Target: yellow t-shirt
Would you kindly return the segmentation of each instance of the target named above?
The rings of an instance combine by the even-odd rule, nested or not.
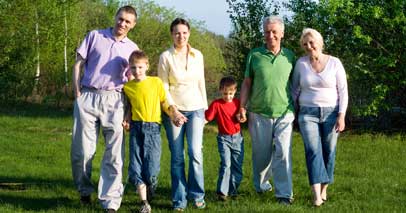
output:
[[[136,121],[153,122],[161,123],[161,103],[165,102],[166,96],[162,81],[157,77],[146,76],[148,77],[143,80],[138,82],[134,80],[127,82],[124,86],[124,91],[131,105],[132,120]]]

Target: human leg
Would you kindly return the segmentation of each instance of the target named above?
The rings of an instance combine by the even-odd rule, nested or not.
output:
[[[338,114],[338,108],[330,107],[321,107],[322,113],[323,122],[321,128],[321,140],[323,155],[323,159],[325,167],[329,180],[328,182],[321,182],[324,183],[332,183],[334,180],[334,169],[335,165],[336,147],[338,136],[339,133],[335,131],[335,127],[336,121]]]
[[[105,141],[105,149],[102,161],[98,189],[98,197],[101,204],[104,209],[112,209],[116,210],[120,207],[124,188],[122,182],[122,178],[124,155],[125,150],[124,147],[124,131],[121,124],[124,117],[124,102],[123,104],[124,97],[122,92],[108,91],[101,94],[102,99],[99,103],[101,124]]]
[[[231,156],[229,144],[232,143],[231,139],[229,135],[225,135],[219,134],[217,137],[218,149],[220,156],[220,163],[219,174],[217,184],[217,194],[221,195],[228,196],[229,187],[230,179]]]
[[[194,200],[197,207],[200,208],[200,204],[204,204],[204,198],[205,194],[204,187],[203,161],[203,144],[202,146],[203,140],[204,116],[204,110],[202,109],[200,110],[185,112],[185,116],[188,118],[188,122],[185,124],[186,132],[186,138],[188,145],[189,166],[188,179],[188,198]]]
[[[158,123],[150,122],[143,122],[143,130],[145,137],[144,143],[143,166],[143,171],[144,169],[143,175],[144,181],[147,185],[147,190],[148,200],[151,201],[158,184],[158,177],[160,169],[161,149],[161,145],[160,126]]]
[[[324,165],[325,165],[329,181],[321,183],[321,197],[325,202],[327,199],[327,191],[328,185],[334,181],[334,169],[335,165],[336,147],[339,133],[335,131],[335,125],[338,114],[338,108],[323,107],[323,113],[324,121],[322,127],[322,145]]]
[[[272,170],[275,189],[275,196],[279,198],[284,198],[292,200],[293,196],[292,177],[292,160],[291,153],[292,137],[294,114],[292,113],[288,113],[283,116],[275,120],[274,127],[274,151],[272,155]]]
[[[252,143],[252,157],[253,177],[254,187],[257,192],[264,192],[272,189],[271,183],[270,185],[269,180],[272,175],[271,167],[272,155],[272,149],[273,151],[272,142],[272,134],[273,136],[272,128],[270,128],[273,124],[271,119],[267,119],[260,115],[252,112],[249,112],[248,126],[251,137]]]
[[[185,166],[184,149],[184,128],[185,124],[180,127],[175,126],[167,115],[163,115],[163,124],[165,128],[171,154],[171,179],[172,197],[173,209],[182,209],[186,208],[187,202],[186,195],[187,197],[186,186]]]
[[[92,104],[97,97],[94,93],[87,92],[83,92],[81,96],[76,99],[74,106],[74,120],[72,136],[71,153],[71,162],[73,179],[76,187],[81,196],[85,198],[84,202],[90,202],[90,194],[94,191],[94,187],[91,181],[92,167],[92,161],[94,157],[100,126],[97,115],[94,112],[98,111]]]
[[[242,169],[244,156],[244,141],[242,136],[240,133],[236,133],[238,134],[233,135],[233,141],[231,145],[231,175],[230,180],[229,195],[233,196],[238,194],[238,188],[241,182],[243,177],[243,173]]]
[[[319,183],[315,183],[317,184],[313,184],[311,187],[313,194],[313,205],[316,207],[318,207],[322,205],[323,204],[323,200],[321,196],[321,184]]]
[[[143,147],[145,137],[143,132],[142,131],[142,122],[136,121],[132,121],[130,124],[130,128],[129,149],[129,161],[128,172],[129,182],[135,186],[142,184],[143,184],[142,171],[143,161],[144,145]]]

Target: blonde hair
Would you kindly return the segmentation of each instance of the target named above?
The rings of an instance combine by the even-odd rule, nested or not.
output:
[[[324,46],[324,41],[322,36],[317,30],[310,28],[304,28],[301,35],[300,40],[300,45],[303,49],[303,41],[306,36],[310,36],[314,38],[321,46],[322,50]]]

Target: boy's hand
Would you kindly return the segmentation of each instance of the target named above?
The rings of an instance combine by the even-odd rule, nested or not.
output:
[[[123,128],[128,131],[130,129],[130,125],[128,121],[126,120],[125,119],[122,123]]]

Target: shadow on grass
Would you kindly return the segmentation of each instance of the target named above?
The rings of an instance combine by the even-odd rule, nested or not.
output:
[[[22,209],[26,211],[44,211],[64,207],[62,208],[68,207],[75,208],[74,205],[79,205],[78,201],[70,199],[67,195],[63,196],[62,194],[65,194],[69,191],[74,194],[74,187],[72,181],[65,179],[57,180],[41,179],[29,177],[22,178],[0,177],[0,202],[2,206],[10,206],[10,208]]]
[[[15,103],[0,103],[0,115],[20,117],[32,117],[37,118],[41,117],[54,118],[67,117],[71,117],[73,113],[73,108],[69,107],[57,108],[57,107],[44,104],[39,104],[24,102],[19,102]],[[73,102],[72,105],[73,107]]]
[[[66,197],[54,197],[50,198],[38,197],[27,197],[23,195],[12,195],[9,193],[5,195],[0,194],[0,203],[10,205],[17,208],[21,208],[26,211],[41,211],[53,209],[62,205],[64,206],[68,205],[69,206],[73,206],[76,202]]]

